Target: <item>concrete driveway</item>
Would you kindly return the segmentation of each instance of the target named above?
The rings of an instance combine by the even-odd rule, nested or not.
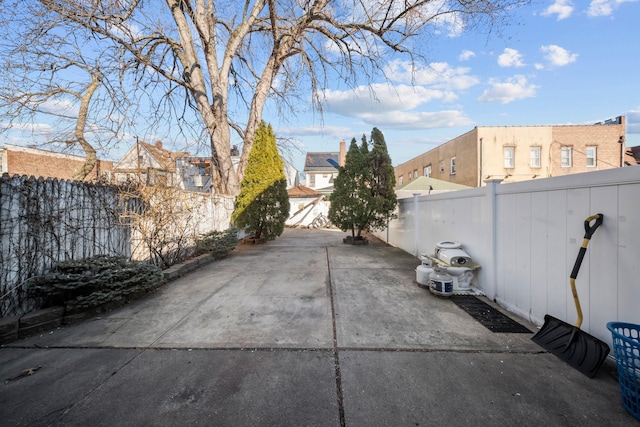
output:
[[[531,341],[532,334],[492,333],[448,299],[437,297],[415,284],[416,257],[375,240],[368,246],[343,245],[340,231],[287,229],[281,237],[264,245],[239,247],[227,258],[202,267],[136,302],[86,322],[0,347],[0,420],[6,426],[72,425],[93,426],[174,426],[181,425],[232,426],[570,426],[639,425],[623,408],[612,364],[606,362],[595,379],[589,379]],[[40,367],[31,375],[5,382],[26,369]]]

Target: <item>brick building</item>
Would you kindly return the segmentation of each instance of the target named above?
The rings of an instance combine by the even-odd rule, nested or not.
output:
[[[81,156],[60,153],[33,148],[20,146],[9,144],[5,144],[0,150],[0,174],[8,173],[10,176],[17,175],[21,176],[25,175],[29,176],[69,180],[73,180],[75,174],[84,164],[85,158]],[[113,166],[113,162],[110,161],[98,160],[94,168],[84,181],[96,181],[105,175]]]
[[[401,186],[420,176],[425,176],[475,187],[482,186],[486,179],[503,179],[505,183],[613,168],[624,166],[626,123],[624,116],[590,125],[510,126],[498,126],[476,127],[471,131],[443,144],[400,165],[395,167],[396,183]]]

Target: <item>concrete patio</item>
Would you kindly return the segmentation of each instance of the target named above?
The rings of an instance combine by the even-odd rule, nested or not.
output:
[[[75,425],[91,426],[188,425],[244,426],[472,426],[555,425],[570,426],[639,425],[622,406],[613,363],[607,362],[592,380],[530,341],[532,334],[492,333],[446,298],[437,297],[415,284],[416,257],[376,240],[365,246],[343,245],[340,231],[287,229],[281,237],[264,245],[241,245],[226,259],[208,264],[132,304],[87,321],[0,347],[0,420],[6,426]],[[4,382],[27,369],[40,367],[31,375]],[[517,318],[532,331],[536,328]]]

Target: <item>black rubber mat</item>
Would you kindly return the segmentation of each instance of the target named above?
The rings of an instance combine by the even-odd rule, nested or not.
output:
[[[479,322],[490,330],[495,333],[533,333],[529,329],[505,315],[488,304],[474,296],[464,295],[454,295],[450,297],[453,302]]]

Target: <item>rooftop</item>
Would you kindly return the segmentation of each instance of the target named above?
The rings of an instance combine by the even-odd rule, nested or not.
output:
[[[331,159],[335,164],[339,164],[339,152],[308,152],[305,159],[304,172],[337,172],[336,167],[331,164],[327,159]]]

